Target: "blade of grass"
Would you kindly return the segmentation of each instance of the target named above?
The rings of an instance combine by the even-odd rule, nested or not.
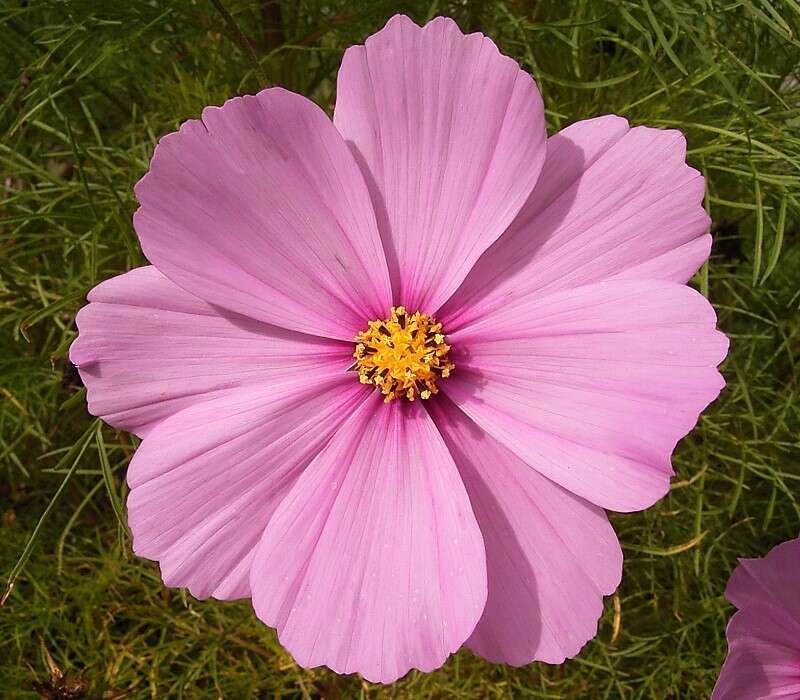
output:
[[[96,429],[95,436],[103,478],[113,510],[117,518],[119,524],[125,533],[128,533],[127,523],[125,518],[124,509],[114,486],[113,476],[102,432],[102,423],[98,423]]]
[[[83,455],[91,440],[92,435],[100,424],[99,419],[95,419],[75,444],[58,464],[56,468],[61,468],[72,460],[71,465],[59,487],[53,495],[34,528],[20,556],[8,576],[5,590],[0,601],[0,606],[4,605],[11,594],[17,579],[23,570],[32,553],[42,527],[69,483],[77,468]]]
[[[785,194],[781,201],[774,240],[767,265],[761,280],[762,286],[773,272],[777,266],[783,245],[784,235],[786,224],[788,198]]]

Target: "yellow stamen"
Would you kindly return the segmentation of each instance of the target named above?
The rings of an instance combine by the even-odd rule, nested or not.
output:
[[[368,329],[357,334],[354,356],[356,360],[352,368],[358,372],[360,383],[374,385],[383,393],[385,403],[403,397],[413,402],[417,396],[424,400],[438,392],[437,378],[449,376],[456,366],[446,358],[451,347],[446,344],[441,324],[429,316],[418,311],[410,315],[403,306],[391,307],[391,315],[387,319],[370,321]]]

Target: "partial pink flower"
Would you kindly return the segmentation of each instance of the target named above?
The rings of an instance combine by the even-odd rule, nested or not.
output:
[[[422,27],[398,15],[381,31],[344,55],[333,122],[308,99],[275,87],[210,108],[158,143],[149,171],[136,187],[135,228],[151,265],[108,280],[92,290],[77,319],[80,334],[69,352],[88,388],[89,410],[112,425],[144,437],[129,467],[129,520],[135,553],[159,562],[164,582],[203,598],[251,598],[256,612],[300,664],[360,673],[370,681],[390,682],[413,668],[433,670],[464,644],[490,661],[522,665],[537,659],[559,664],[595,635],[604,599],[621,581],[622,552],[604,510],[632,511],[649,507],[669,490],[672,451],[725,384],[716,368],[729,346],[707,300],[684,284],[710,254],[703,176],[685,164],[686,144],[680,132],[634,127],[615,115],[580,122],[546,139],[543,104],[533,79],[482,34],[463,35],[452,20],[439,18]]]
[[[777,545],[762,559],[741,559],[728,584],[725,596],[737,609],[727,628],[728,653],[712,696],[712,700],[768,700],[772,699],[795,700],[800,697],[800,538]]]

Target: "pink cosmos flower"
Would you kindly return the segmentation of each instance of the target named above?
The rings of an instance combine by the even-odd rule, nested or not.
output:
[[[399,15],[343,58],[333,121],[305,97],[275,88],[212,107],[161,140],[137,192],[135,227],[150,265],[106,281],[90,292],[70,354],[87,385],[90,412],[144,438],[130,465],[128,511],[136,554],[159,561],[165,585],[187,587],[196,598],[251,598],[255,611],[299,662],[388,683],[414,668],[433,670],[463,644],[491,661],[521,665],[537,659],[556,664],[573,655],[595,634],[604,599],[620,582],[622,553],[604,510],[633,511],[649,507],[669,490],[672,450],[724,384],[716,367],[728,350],[711,305],[685,284],[710,253],[703,177],[685,164],[685,140],[679,132],[631,126],[611,115],[579,122],[546,139],[542,100],[533,79],[482,34],[463,35],[453,21],[439,17],[422,28]]]
[[[800,696],[800,538],[779,544],[762,559],[741,559],[728,584],[725,596],[738,609],[727,626],[728,654],[712,696],[712,700],[766,700],[770,699],[797,700]]]

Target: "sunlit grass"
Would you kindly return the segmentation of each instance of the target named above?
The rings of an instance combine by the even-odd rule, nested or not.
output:
[[[36,697],[30,682],[48,676],[44,647],[61,668],[89,678],[95,696],[129,689],[131,698],[449,698],[707,698],[725,652],[724,627],[730,611],[721,594],[737,556],[756,556],[800,531],[800,418],[797,359],[800,348],[800,7],[792,0],[691,0],[446,2],[286,1],[279,12],[270,2],[42,1],[0,5],[0,413],[0,572],[16,580],[0,613],[0,697]],[[536,76],[543,91],[551,131],[582,118],[615,111],[635,123],[681,128],[688,136],[690,162],[708,178],[707,208],[714,221],[715,250],[694,283],[712,299],[733,349],[722,369],[729,385],[675,455],[676,477],[671,495],[644,514],[613,516],[627,559],[618,599],[608,600],[597,638],[574,660],[558,668],[539,664],[519,669],[489,665],[464,651],[429,676],[414,672],[391,688],[368,686],[358,678],[298,669],[245,603],[200,602],[161,585],[156,565],[133,557],[123,515],[125,468],[135,447],[134,439],[94,423],[65,355],[75,332],[74,315],[93,284],[144,262],[131,225],[134,183],[145,171],[155,140],[203,108],[271,82],[308,95],[330,110],[341,51],[376,30],[397,10],[421,20],[448,13],[466,29],[483,30]]]

